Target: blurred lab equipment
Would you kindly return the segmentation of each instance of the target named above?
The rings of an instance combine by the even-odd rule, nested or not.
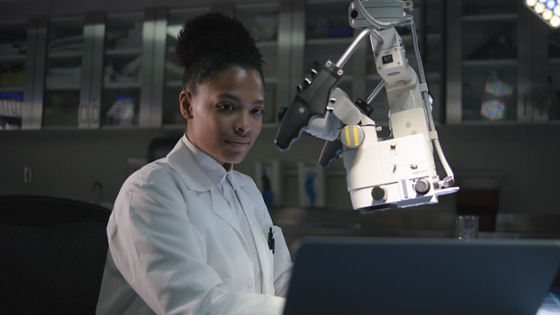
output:
[[[20,93],[0,93],[0,130],[20,129],[22,121],[22,107],[23,95]]]
[[[135,112],[135,104],[133,99],[129,97],[123,96],[116,96],[111,106],[108,110],[105,116],[105,120],[104,124],[111,125],[128,126],[132,126],[134,120]]]
[[[484,117],[490,120],[500,120],[504,119],[508,107],[508,103],[512,104],[513,86],[499,79],[498,75],[495,71],[491,71],[486,80],[480,114]]]
[[[479,217],[472,215],[458,215],[456,218],[456,229],[455,231],[457,239],[461,239],[465,240],[478,238],[479,226]]]
[[[320,164],[327,167],[341,154],[347,173],[347,185],[353,208],[365,213],[389,209],[393,206],[406,207],[436,203],[440,195],[456,192],[458,188],[454,186],[454,175],[442,151],[432,115],[432,105],[419,51],[415,25],[412,17],[404,13],[412,10],[412,2],[397,0],[384,1],[378,0],[365,2],[358,0],[351,2],[348,11],[349,25],[360,32],[337,62],[327,61],[319,68],[311,69],[300,85],[295,99],[291,105],[282,109],[279,116],[281,124],[274,142],[280,150],[287,150],[303,131],[326,141],[320,159]],[[369,36],[376,69],[382,80],[365,101],[360,99],[353,102],[345,92],[337,86],[344,74],[343,68],[361,41]],[[370,105],[385,87],[390,110],[389,125],[392,137],[378,140],[377,132],[382,130],[369,116],[374,109]],[[395,27],[410,27],[418,70],[418,76],[408,63],[403,43]],[[446,173],[446,178],[440,179],[436,171],[433,153],[434,148]]]

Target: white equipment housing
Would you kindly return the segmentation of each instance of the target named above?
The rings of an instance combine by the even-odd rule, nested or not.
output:
[[[277,136],[277,145],[285,150],[293,140],[294,132],[299,128],[314,136],[328,141],[323,149],[321,161],[326,154],[330,162],[341,153],[347,174],[347,188],[350,195],[353,208],[365,212],[373,212],[387,209],[393,206],[406,207],[436,203],[440,195],[456,192],[459,187],[453,187],[453,174],[443,155],[431,113],[431,102],[419,55],[413,19],[403,13],[409,1],[393,0],[369,0],[364,4],[359,0],[355,0],[349,7],[349,25],[362,30],[335,65],[328,60],[320,72],[312,68],[316,82],[308,78],[288,110],[288,115],[283,120]],[[365,104],[371,103],[381,89],[385,88],[389,105],[389,126],[393,138],[378,140],[379,126],[364,112],[364,108],[353,103],[345,92],[335,86],[343,73],[342,68],[361,40],[369,35],[376,69],[383,81],[372,93]],[[408,63],[402,41],[394,26],[411,25],[420,78]],[[437,174],[433,155],[434,147],[447,174],[443,181]],[[335,153],[332,149],[339,140],[343,148]],[[328,97],[324,105],[317,98]],[[331,92],[325,95],[325,89]]]

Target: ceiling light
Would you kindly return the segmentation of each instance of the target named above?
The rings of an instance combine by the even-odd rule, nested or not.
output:
[[[560,27],[560,0],[525,0],[525,5],[542,20],[547,23],[550,27],[556,28]]]
[[[554,16],[550,21],[550,25],[555,28],[558,28],[560,25],[560,17],[556,16]]]

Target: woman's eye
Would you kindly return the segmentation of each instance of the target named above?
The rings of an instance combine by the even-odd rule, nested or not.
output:
[[[217,105],[216,104],[216,108],[221,111],[230,111],[234,110],[234,106],[232,104],[226,103],[221,103]]]
[[[265,111],[262,109],[255,109],[251,112],[254,112],[252,113],[258,116],[262,116],[263,115]]]

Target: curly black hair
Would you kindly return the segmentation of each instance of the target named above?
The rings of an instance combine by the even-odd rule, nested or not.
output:
[[[264,81],[262,69],[263,65],[263,59],[253,37],[240,21],[218,13],[209,13],[195,18],[186,22],[177,37],[178,41],[176,48],[176,53],[179,65],[184,68],[183,79],[183,87],[187,86],[196,94],[196,86],[201,83],[212,78],[216,74],[234,65],[249,69],[253,69],[259,72]]]

